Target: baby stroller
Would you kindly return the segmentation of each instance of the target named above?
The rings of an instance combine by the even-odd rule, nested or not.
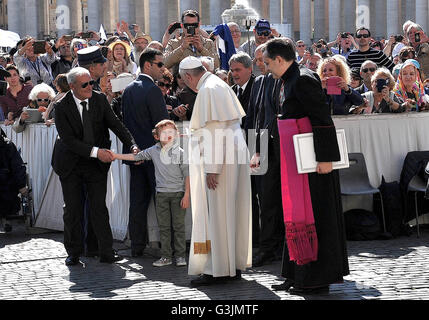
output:
[[[11,221],[16,220],[21,220],[25,222],[27,227],[31,227],[34,219],[30,179],[26,171],[26,167],[15,145],[6,137],[5,133],[1,129],[0,140],[0,204],[0,215],[1,223],[5,232],[11,232],[12,228]]]

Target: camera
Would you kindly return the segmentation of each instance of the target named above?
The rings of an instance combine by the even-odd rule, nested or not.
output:
[[[403,41],[404,37],[401,35],[397,35],[394,37],[396,42],[398,43]]]
[[[341,33],[341,38],[346,39],[348,38],[349,34],[350,33],[345,32],[343,33]]]
[[[421,41],[420,33],[416,33],[415,36],[415,42],[418,43]]]
[[[377,79],[376,86],[379,93],[381,93],[384,88],[384,87],[388,86],[389,83],[388,80],[384,79]]]
[[[170,34],[171,34],[176,30],[180,28],[181,28],[181,23],[179,22],[177,22],[171,26],[168,31],[169,33]]]
[[[93,37],[92,32],[85,32],[81,34],[81,38],[84,39],[89,39]]]
[[[33,43],[34,53],[35,54],[42,54],[46,53],[46,47],[45,49],[46,41],[44,40],[38,40]]]
[[[198,24],[186,24],[185,26],[187,34],[191,36],[195,36],[196,32],[197,27],[198,29]]]

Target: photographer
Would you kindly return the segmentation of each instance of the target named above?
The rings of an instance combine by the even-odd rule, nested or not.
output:
[[[365,102],[364,105],[354,108],[352,112],[355,114],[390,113],[397,113],[404,112],[405,108],[401,106],[402,101],[396,97],[393,91],[395,84],[394,78],[388,69],[382,67],[375,72],[371,79],[371,83],[372,91],[365,92],[362,96]]]
[[[5,79],[8,85],[8,88],[5,96],[0,96],[0,105],[4,114],[5,121],[4,123],[6,126],[11,125],[16,121],[14,120],[20,116],[23,108],[27,106],[30,102],[28,97],[33,87],[31,84],[21,84],[19,71],[14,65],[9,65],[6,69],[10,76],[6,76]]]
[[[29,109],[33,109],[37,110],[40,114],[40,118],[39,122],[44,122],[42,114],[46,112],[48,107],[55,97],[55,91],[49,86],[43,83],[42,84],[36,85],[31,91],[29,95],[30,103],[27,108],[23,108],[21,115],[15,122],[12,126],[12,129],[17,133],[22,133],[26,128],[26,120],[30,119],[30,114],[26,111]]]
[[[320,54],[322,57],[324,59],[330,56],[331,54],[327,42],[323,39],[319,39],[316,44],[315,42],[312,46],[313,50],[313,52]]]
[[[352,51],[352,47],[357,48],[358,46],[355,41],[353,37],[350,33],[345,32],[343,33],[338,33],[337,38],[335,41],[328,43],[328,46],[333,54],[339,54],[347,58],[348,56],[351,52]],[[338,45],[335,48],[334,45]]]
[[[59,58],[51,65],[52,73],[53,78],[56,79],[59,74],[63,74],[67,73],[71,70],[73,62],[73,58],[71,54],[71,39],[67,36],[62,36],[56,43],[53,49],[55,51],[59,51]]]
[[[22,75],[30,76],[33,86],[42,83],[52,86],[53,78],[51,69],[51,65],[58,59],[48,41],[38,42],[31,38],[29,38],[24,41],[23,47],[16,52],[14,56],[14,62]],[[36,52],[47,52],[42,55]],[[44,43],[44,47],[42,47],[42,43]],[[35,52],[36,47],[38,51]]]
[[[213,41],[202,36],[202,32],[200,28],[200,17],[198,12],[194,10],[186,10],[182,15],[182,21],[181,25],[182,29],[182,36],[177,39],[173,39],[169,40],[165,50],[165,66],[169,69],[173,67],[177,69],[180,62],[185,58],[189,56],[194,56],[198,57],[203,56],[209,56],[213,58],[215,63],[215,69],[220,67],[219,57],[217,53],[216,45]]]
[[[420,63],[420,67],[421,79],[425,79],[429,77],[429,39],[420,25],[413,23],[408,27],[407,31],[407,35],[411,45],[415,50],[416,56],[416,60]]]

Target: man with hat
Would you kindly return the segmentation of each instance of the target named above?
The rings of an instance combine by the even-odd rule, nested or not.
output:
[[[140,67],[140,63],[139,59],[142,52],[146,49],[148,45],[152,40],[150,36],[145,34],[141,32],[138,32],[135,37],[133,43],[134,46],[133,51],[133,59],[134,61],[137,65],[137,67]]]
[[[251,184],[250,178],[249,153],[240,123],[245,113],[234,91],[221,79],[204,68],[199,58],[187,57],[179,64],[179,72],[186,85],[193,91],[198,92],[190,124],[190,174],[193,227],[189,263],[189,274],[201,276],[191,281],[193,287],[210,285],[241,279],[241,273],[251,266],[252,253]]]
[[[95,82],[93,89],[96,91],[101,91],[100,85],[99,83],[100,79],[104,74],[106,70],[106,64],[107,59],[104,57],[100,48],[96,46],[92,46],[84,49],[79,50],[77,53],[79,66],[87,69],[90,73],[91,77]]]
[[[264,19],[260,19],[257,23],[253,31],[255,38],[246,42],[240,46],[239,51],[243,51],[247,53],[254,60],[255,56],[255,52],[256,48],[265,43],[272,37],[272,30],[269,21]],[[253,69],[256,77],[262,74],[258,70],[255,64]]]

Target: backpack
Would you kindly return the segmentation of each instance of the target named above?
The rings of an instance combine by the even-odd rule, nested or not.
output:
[[[379,187],[382,196],[383,202],[386,226],[387,232],[389,232],[393,237],[397,237],[403,235],[409,235],[409,231],[404,221],[405,219],[404,214],[402,193],[401,191],[400,184],[396,181],[387,183],[383,175],[381,184]],[[374,202],[374,211],[378,213],[381,217],[381,208],[380,201]]]
[[[346,236],[347,240],[357,241],[372,240],[379,238],[381,229],[379,220],[376,214],[373,212],[362,209],[353,209],[344,213],[344,216],[346,228]]]

